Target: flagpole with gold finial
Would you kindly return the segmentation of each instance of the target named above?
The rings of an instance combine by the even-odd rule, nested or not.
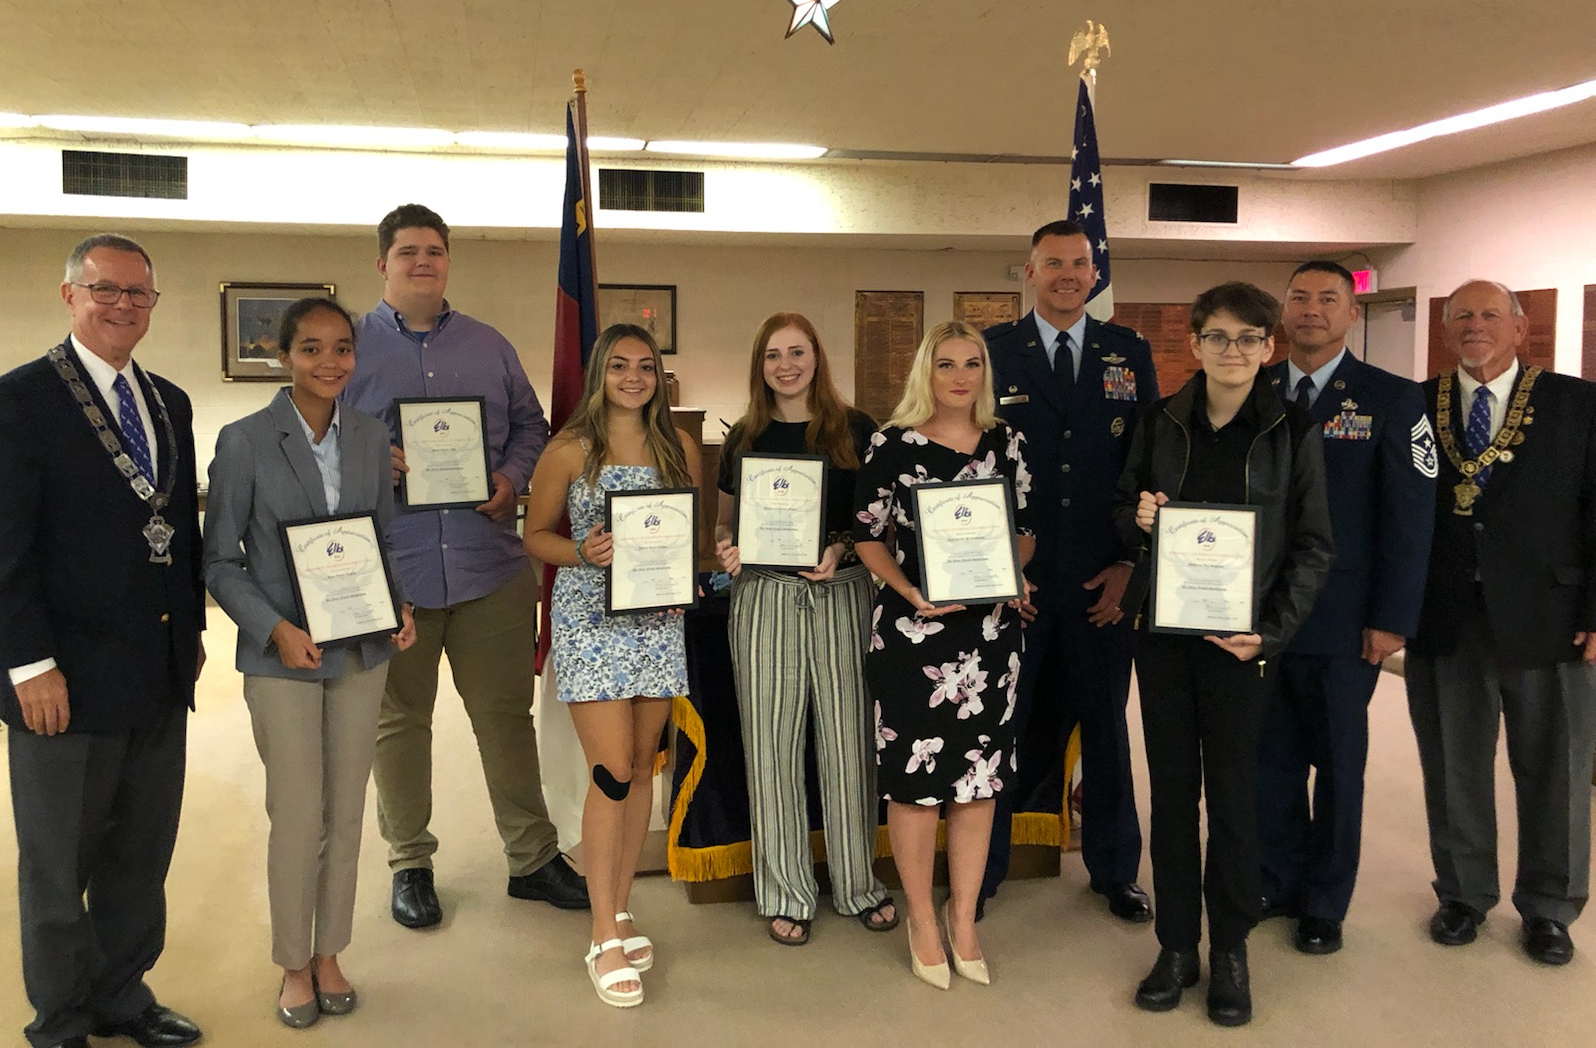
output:
[[[1086,81],[1088,92],[1095,110],[1096,103],[1097,71],[1103,55],[1111,55],[1111,47],[1105,24],[1088,20],[1084,29],[1076,31],[1071,40],[1067,65],[1072,68],[1084,57],[1081,77]]]
[[[589,233],[588,242],[588,252],[591,263],[593,287],[589,289],[592,301],[597,302],[597,267],[594,216],[596,205],[591,183],[591,164],[588,149],[588,129],[586,103],[587,90],[585,72],[581,67],[573,70],[575,119],[582,193]]]

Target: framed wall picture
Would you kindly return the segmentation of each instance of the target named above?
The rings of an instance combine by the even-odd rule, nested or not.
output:
[[[286,373],[278,361],[277,348],[278,327],[283,314],[294,301],[307,297],[335,297],[336,289],[332,283],[279,283],[221,282],[220,287],[222,342],[222,376],[225,381],[287,381]]]
[[[953,319],[968,323],[980,330],[984,330],[997,324],[1011,322],[1019,319],[1021,315],[1021,296],[1019,292],[954,292]]]
[[[664,354],[676,354],[676,286],[670,285],[600,284],[598,288],[597,311],[600,331],[616,323],[634,324],[650,332]]]

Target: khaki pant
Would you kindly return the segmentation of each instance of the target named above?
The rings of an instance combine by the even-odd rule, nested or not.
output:
[[[381,711],[374,768],[380,831],[388,843],[391,869],[430,868],[439,841],[428,829],[432,811],[432,724],[441,655],[447,653],[455,683],[473,727],[495,819],[513,877],[536,871],[558,853],[557,831],[548,818],[542,792],[531,708],[533,689],[538,584],[535,570],[530,567],[490,595],[441,609],[415,608],[416,644],[392,659]]]
[[[254,738],[265,769],[267,810],[270,821],[267,868],[274,962],[287,969],[303,969],[313,956],[340,953],[350,944],[366,792],[375,746],[378,713],[387,666],[364,669],[352,651],[339,677],[318,681],[300,681],[246,674],[243,689],[252,720]]]

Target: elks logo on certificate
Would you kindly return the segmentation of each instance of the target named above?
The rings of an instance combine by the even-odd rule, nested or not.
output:
[[[605,528],[613,537],[613,558],[606,571],[606,615],[634,614],[697,606],[697,532],[698,490],[691,488],[606,492]]]
[[[394,403],[398,421],[400,445],[404,452],[408,472],[401,474],[401,502],[405,509],[473,508],[490,500],[492,494],[491,463],[487,444],[485,398],[399,398]]]
[[[733,542],[738,547],[741,564],[746,567],[811,570],[819,564],[824,546],[826,460],[819,455],[745,455],[740,459]]]
[[[301,625],[317,645],[352,643],[396,633],[401,627],[392,573],[373,513],[359,513],[284,522],[280,527]]]
[[[913,488],[922,596],[936,607],[958,604],[996,604],[1020,597],[1023,591],[1010,488],[1006,477],[920,484]]]
[[[1225,636],[1256,631],[1255,581],[1259,508],[1252,506],[1170,502],[1158,508],[1153,531],[1152,630],[1157,632]]]

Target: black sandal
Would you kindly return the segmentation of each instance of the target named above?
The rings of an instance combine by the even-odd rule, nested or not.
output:
[[[805,945],[809,941],[810,935],[811,920],[794,918],[778,914],[769,918],[768,933],[772,940],[781,945],[794,947]],[[786,921],[795,926],[800,933],[796,936],[782,936],[775,930],[774,922],[778,920]]]
[[[874,932],[886,932],[894,930],[900,924],[900,916],[896,909],[895,903],[892,897],[888,896],[875,906],[855,914],[855,918],[868,930]],[[880,915],[881,911],[889,905],[893,907],[894,911],[893,915],[889,921],[875,921],[871,919]]]

